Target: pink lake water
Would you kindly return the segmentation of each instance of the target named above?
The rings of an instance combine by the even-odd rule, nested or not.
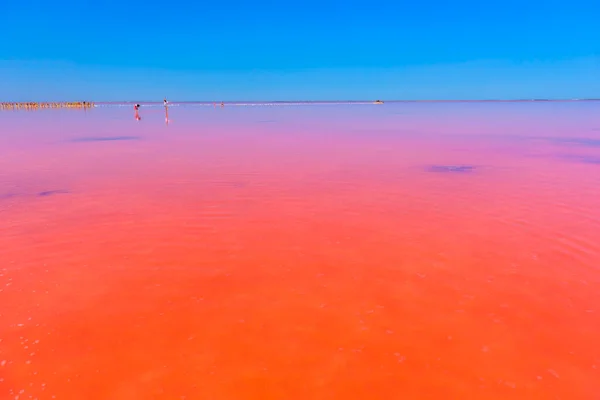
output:
[[[132,106],[0,113],[0,399],[571,399],[600,399],[600,102],[574,103],[387,103],[383,105],[210,106],[188,105],[170,107],[168,126],[162,107],[141,106],[137,122]]]

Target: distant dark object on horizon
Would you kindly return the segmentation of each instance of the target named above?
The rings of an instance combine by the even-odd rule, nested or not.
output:
[[[466,173],[475,171],[475,166],[469,165],[432,165],[427,168],[428,173],[429,172],[452,173],[450,172],[459,173]]]

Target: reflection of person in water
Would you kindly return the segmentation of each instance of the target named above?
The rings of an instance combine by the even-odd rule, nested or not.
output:
[[[140,119],[141,121],[141,117],[139,115],[139,109],[140,105],[139,104],[135,104],[134,106],[135,114],[135,119],[139,121]]]

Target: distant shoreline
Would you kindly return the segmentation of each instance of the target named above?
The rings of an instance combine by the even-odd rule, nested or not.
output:
[[[373,104],[376,100],[276,100],[254,100],[208,101],[204,100],[192,101],[169,101],[169,104],[219,104],[222,102],[226,104]],[[438,100],[434,99],[424,100],[381,100],[386,103],[413,102],[570,102],[593,101],[600,101],[600,98],[593,98],[589,99],[499,99],[482,99],[452,100]],[[137,100],[133,101],[96,101],[95,104],[136,104],[134,103],[162,104],[162,101],[142,101]]]
[[[496,100],[487,100],[485,99],[477,100],[384,100],[378,104],[376,100],[324,100],[320,101],[304,100],[261,101],[173,101],[169,101],[168,105],[203,105],[210,106],[222,104],[236,106],[258,106],[281,105],[337,105],[350,104],[360,105],[375,104],[382,105],[389,103],[553,103],[576,102],[600,102],[600,98],[594,98],[590,99],[518,99]],[[163,105],[163,101],[137,101],[105,101],[83,102],[93,107],[98,106],[127,106],[135,104],[146,105],[150,106],[155,105]],[[66,104],[74,104],[79,102],[9,102],[0,102],[2,105],[11,104],[60,104],[61,106],[47,108],[64,108]]]

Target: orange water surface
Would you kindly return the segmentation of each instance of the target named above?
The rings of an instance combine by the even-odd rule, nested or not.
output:
[[[600,399],[600,103],[435,104],[388,103],[382,105],[224,106],[171,106],[168,126],[161,107],[142,106],[138,122],[131,107],[101,107],[86,111],[0,112],[0,399],[482,399]]]

